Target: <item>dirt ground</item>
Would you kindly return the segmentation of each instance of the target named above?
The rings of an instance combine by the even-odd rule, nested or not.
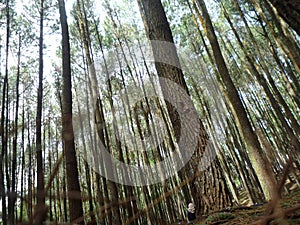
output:
[[[197,225],[268,225],[266,224],[275,225],[300,225],[300,190],[298,190],[286,196],[284,196],[276,203],[252,206],[248,207],[243,206],[239,207],[234,207],[226,210],[222,212],[217,212],[212,214],[205,217],[200,218],[192,223],[190,224]],[[180,224],[186,224],[185,222]]]

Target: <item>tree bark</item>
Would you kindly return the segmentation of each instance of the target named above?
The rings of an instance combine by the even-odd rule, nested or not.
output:
[[[165,41],[174,44],[172,33],[165,13],[162,4],[160,0],[138,0],[140,10],[143,20],[147,35],[150,40]],[[185,172],[181,175],[181,179],[185,180],[184,176],[186,176],[188,171],[193,171],[190,173],[196,173],[198,169],[198,165],[201,159],[201,155],[204,153],[208,140],[208,135],[202,123],[198,118],[200,125],[200,129],[197,148],[190,161],[180,173]],[[185,90],[185,91],[189,96],[189,91],[187,86],[181,69],[172,65],[156,61],[155,66],[159,77],[166,78],[175,83]],[[167,51],[160,48],[152,43],[152,50],[154,55],[154,59],[164,57],[177,65],[180,65],[179,59],[177,53],[175,46],[169,47]],[[167,107],[176,140],[178,142],[181,134],[180,119],[178,114],[173,106],[167,102]],[[221,204],[224,204],[215,207],[222,207],[228,204],[228,189],[224,187],[221,191],[222,198],[227,199]],[[192,195],[195,201],[197,197],[195,192],[191,193],[191,197],[186,195],[190,192],[188,190],[184,191],[186,201],[190,201]],[[219,163],[212,162],[212,167],[213,165],[216,171],[220,171]],[[193,182],[189,183],[193,190],[197,190],[194,180]],[[171,90],[167,90],[169,93],[162,93],[166,96],[174,95]],[[215,182],[222,182],[225,180],[221,172],[220,180],[216,180]],[[217,183],[215,187],[219,186]],[[211,202],[207,204],[214,204]],[[186,189],[187,185],[183,188]]]
[[[37,103],[36,126],[36,141],[37,175],[37,204],[43,207],[45,204],[44,181],[43,157],[42,142],[42,122],[43,100],[43,47],[43,31],[44,9],[44,0],[40,0],[40,5],[39,9],[40,15],[40,26],[39,49],[39,81],[38,92]]]
[[[59,9],[61,26],[62,34],[62,64],[63,68],[62,75],[63,80],[62,85],[62,133],[64,148],[64,152],[66,164],[67,184],[68,195],[69,201],[69,215],[71,224],[75,220],[83,216],[83,212],[81,194],[79,180],[78,168],[74,140],[74,135],[72,119],[72,91],[71,72],[70,51],[69,34],[64,0],[59,0]],[[79,224],[83,224],[82,220]]]

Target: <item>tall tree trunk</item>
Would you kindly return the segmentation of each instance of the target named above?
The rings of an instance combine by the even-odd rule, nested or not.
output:
[[[271,86],[275,94],[275,96],[280,104],[283,108],[285,112],[286,116],[291,122],[291,126],[295,132],[296,136],[300,135],[300,127],[298,123],[291,110],[285,101],[278,89],[266,63],[263,57],[259,47],[250,29],[242,11],[237,0],[235,0],[235,4],[242,19],[246,27],[248,33],[255,48],[255,52],[257,53],[260,58],[260,63],[267,76],[269,83]],[[230,23],[233,31],[235,30],[225,9],[224,9],[228,22]],[[279,106],[275,106],[272,102],[273,107],[280,108]],[[269,96],[270,101],[272,100],[272,96]],[[254,62],[253,57],[251,57],[251,61]],[[291,137],[291,139],[298,139],[295,137]],[[273,99],[273,102],[276,103],[276,99]],[[243,45],[242,42],[239,41],[240,44]],[[247,55],[247,51],[243,51],[246,53]],[[282,112],[279,111],[277,114]],[[294,136],[293,133],[292,136]]]
[[[287,61],[285,66],[285,62],[281,60],[274,42],[271,39],[269,33],[266,29],[266,25],[263,22],[261,18],[257,18],[261,26],[264,33],[264,35],[267,39],[268,43],[269,44],[271,48],[272,54],[275,60],[283,75],[283,78],[286,83],[287,88],[289,93],[293,98],[299,109],[300,107],[300,83],[299,83],[294,71],[292,69],[288,62]]]
[[[80,132],[80,137],[82,142],[84,158],[87,159],[87,150],[84,126],[83,123],[83,119],[81,111],[79,99],[76,92],[77,92],[75,87],[75,89],[76,97],[78,114],[79,118]],[[89,166],[87,162],[85,161],[84,160],[84,165],[87,188],[89,205],[89,212],[93,212],[94,210],[93,200],[92,191],[91,175]],[[91,216],[91,222],[88,224],[93,225],[97,225],[95,216],[93,213]]]
[[[64,148],[65,159],[66,163],[67,185],[68,194],[69,202],[69,215],[71,223],[75,220],[83,216],[83,212],[81,194],[79,180],[78,168],[76,156],[72,118],[72,91],[71,72],[70,51],[69,34],[64,0],[59,0],[59,9],[61,26],[62,34],[62,64],[63,68],[62,75],[63,80],[62,89],[62,133]],[[80,224],[85,224],[81,220]]]
[[[32,172],[33,170],[33,165],[32,167],[33,161],[33,155],[32,150],[31,143],[30,122],[30,116],[28,112],[27,117],[27,138],[27,142],[28,162],[29,166],[28,171],[28,200],[27,198],[28,204],[28,218],[32,218],[33,212],[32,213],[33,201],[33,189],[32,185],[34,178],[33,180],[33,176],[34,176]]]
[[[147,36],[151,40],[166,41],[170,43],[174,43],[172,33],[169,26],[163,7],[160,0],[148,1],[150,0],[138,0],[139,7],[140,11],[143,21]],[[177,84],[181,87],[188,93],[188,89],[183,76],[181,69],[174,66],[165,64],[159,62],[155,62],[155,66],[159,77],[163,77],[169,79]],[[172,124],[175,137],[175,141],[179,141],[180,137],[180,129],[181,131],[179,115],[174,107],[170,103],[166,102],[167,106],[168,113]],[[165,52],[161,52],[167,57],[171,57],[179,66],[179,61],[177,53],[175,47],[172,45],[169,54]],[[192,200],[189,184],[183,187],[183,191],[186,204]],[[181,180],[185,180],[187,177],[188,164],[186,168],[179,171],[179,176]],[[158,57],[160,49],[156,46],[152,46],[152,50],[155,57]],[[162,94],[167,95],[167,92]]]
[[[229,24],[241,48],[245,55],[247,62],[248,60],[249,69],[253,74],[256,78],[258,82],[263,88],[265,92],[267,97],[269,100],[285,131],[292,141],[292,145],[295,150],[300,144],[295,134],[300,135],[300,129],[299,125],[297,121],[294,117],[283,98],[277,89],[276,85],[274,83],[270,73],[263,59],[261,60],[261,64],[264,68],[268,78],[269,78],[269,82],[273,88],[276,96],[283,107],[286,113],[287,117],[291,122],[291,126],[289,125],[284,116],[277,101],[273,95],[268,85],[266,80],[260,72],[258,71],[259,67],[255,65],[255,61],[253,57],[247,52],[246,48],[243,43],[232,23],[227,12],[223,6],[222,8],[225,17]],[[260,57],[262,56],[259,51],[259,47],[258,47],[254,38],[249,28],[248,30],[250,35],[252,39],[252,45],[254,45],[255,49]],[[247,23],[245,23],[247,28]]]
[[[174,44],[173,36],[162,5],[161,0],[138,0],[140,10],[143,20],[147,35],[150,40],[165,41]],[[190,95],[181,69],[174,66],[159,62],[155,62],[155,66],[159,77],[167,78],[178,85],[185,90],[186,94]],[[198,169],[198,165],[201,159],[201,155],[204,153],[208,138],[207,132],[205,130],[201,121],[197,118],[200,124],[200,129],[197,148],[190,161],[181,172],[185,171],[184,173],[191,170],[194,175]],[[165,57],[177,65],[180,65],[176,49],[174,45],[170,45],[167,52],[152,44],[152,49],[154,56],[154,60],[158,57]],[[171,104],[167,103],[167,107],[174,132],[176,140],[179,141],[181,131],[180,120],[175,108]],[[228,189],[220,189],[222,198],[226,199],[223,206],[218,206],[220,208],[229,203],[228,198]],[[184,190],[186,201],[190,201],[192,198],[186,195],[190,192],[187,189],[185,192]],[[190,183],[192,190],[196,191],[195,183],[194,181]],[[220,170],[219,164],[212,162],[216,170]],[[195,201],[197,197],[194,192],[191,194]],[[216,180],[215,182],[221,182],[224,178],[222,175],[220,180]],[[187,173],[180,176],[184,180]],[[171,93],[163,93],[165,96],[172,95]],[[207,204],[214,204],[211,202]],[[214,186],[217,187],[218,183]],[[186,189],[187,185],[183,188]],[[172,89],[167,91],[173,91]]]
[[[276,193],[275,188],[276,182],[271,169],[270,165],[265,156],[263,152],[257,137],[254,131],[248,118],[244,107],[238,93],[236,88],[231,78],[223,57],[221,51],[213,26],[204,1],[202,0],[197,0],[198,6],[200,8],[203,18],[203,26],[212,47],[214,58],[215,58],[219,74],[219,81],[224,87],[227,99],[235,119],[242,134],[248,149],[250,157],[264,192],[266,199],[272,199],[276,197]]]
[[[23,221],[23,217],[24,213],[23,214],[24,206],[24,201],[23,201],[25,190],[24,191],[24,186],[26,185],[25,181],[26,177],[25,168],[25,144],[24,146],[25,142],[25,104],[24,106],[25,101],[23,101],[22,116],[22,126],[21,143],[22,143],[21,146],[22,151],[21,156],[21,186],[21,197],[20,197],[22,200],[20,204],[20,212],[19,221]]]
[[[89,75],[91,92],[93,100],[98,99],[92,103],[94,108],[94,117],[98,135],[101,141],[108,149],[110,152],[109,141],[110,143],[109,136],[105,134],[107,134],[106,128],[103,129],[103,124],[105,124],[104,115],[102,105],[102,101],[100,98],[99,88],[98,84],[98,80],[96,76],[96,71],[91,51],[90,52],[91,47],[88,24],[86,24],[86,18],[84,17],[85,13],[84,4],[77,0],[78,25],[84,46],[85,53],[87,61],[90,71]],[[107,186],[111,196],[111,201],[110,203],[112,208],[111,213],[112,218],[112,223],[115,225],[121,224],[121,217],[119,208],[117,207],[118,197],[119,199],[118,190],[116,183],[106,179],[105,182]],[[110,170],[113,168],[105,168],[105,170]]]
[[[18,131],[19,101],[19,95],[20,69],[21,49],[21,38],[19,33],[18,40],[18,54],[17,52],[18,58],[17,70],[16,89],[16,104],[15,108],[16,108],[15,112],[14,127],[13,149],[12,156],[12,171],[11,169],[12,176],[11,193],[12,195],[8,203],[9,204],[8,211],[8,220],[9,220],[8,224],[15,224],[15,211],[16,191],[16,183],[17,163],[17,147]]]
[[[43,94],[43,36],[44,4],[44,0],[40,0],[40,5],[39,9],[40,15],[40,26],[39,49],[39,82],[38,91],[37,104],[36,127],[36,148],[37,168],[37,204],[41,207],[45,205],[44,181],[44,179],[43,158],[42,141],[42,126]]]
[[[5,60],[5,71],[3,85],[2,100],[1,123],[0,132],[2,145],[1,148],[0,169],[0,192],[2,200],[2,215],[3,225],[7,225],[7,212],[5,184],[5,180],[4,182],[5,177],[3,169],[4,167],[4,158],[7,158],[7,133],[6,120],[8,120],[7,116],[6,118],[7,113],[5,113],[7,109],[6,110],[7,101],[6,103],[7,98],[6,93],[7,95],[8,85],[8,62],[9,52],[10,30],[10,14],[9,5],[10,1],[8,0],[6,2],[6,39]]]
[[[52,136],[53,138],[51,131],[51,123],[55,121],[52,121],[52,118],[48,118],[47,125],[48,146],[49,149],[48,156],[49,170],[51,174],[53,170],[53,164],[52,160],[54,160],[54,150],[52,147]],[[54,188],[54,185],[51,185],[51,187],[47,189],[49,189],[49,218],[51,222],[53,219],[53,201],[54,203],[52,196],[55,192],[53,192]],[[50,110],[48,111],[52,112],[52,108],[50,105]],[[52,181],[53,183],[53,180]],[[48,182],[49,184],[49,181]]]

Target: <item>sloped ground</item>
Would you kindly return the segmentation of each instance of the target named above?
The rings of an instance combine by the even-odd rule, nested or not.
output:
[[[196,221],[192,224],[199,225],[260,225],[264,225],[268,224],[273,225],[300,225],[300,191],[297,190],[279,200],[279,203],[277,207],[272,207],[272,204],[267,204],[258,206],[244,207],[238,207],[230,209],[225,212],[221,212],[210,215],[206,218],[203,218],[198,221]]]

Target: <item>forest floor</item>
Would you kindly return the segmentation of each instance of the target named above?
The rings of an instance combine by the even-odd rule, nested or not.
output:
[[[300,225],[300,189],[290,194],[281,198],[277,203],[269,204],[260,205],[252,206],[246,206],[234,207],[221,212],[217,212],[207,216],[205,216],[190,224],[197,225],[258,225]]]

